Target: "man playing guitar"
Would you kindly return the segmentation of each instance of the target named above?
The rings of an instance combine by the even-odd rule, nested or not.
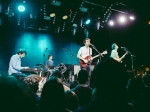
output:
[[[128,54],[127,50],[126,52],[121,58],[118,56],[118,52],[117,51],[119,47],[117,47],[119,46],[115,43],[112,44],[112,49],[110,58],[112,58],[118,62],[122,63],[122,59]]]
[[[83,42],[84,42],[85,46],[81,47],[78,52],[77,57],[78,59],[79,57],[80,61],[81,69],[86,70],[88,73],[90,79],[91,75],[92,67],[91,68],[92,61],[93,59],[100,56],[100,55],[107,54],[107,51],[105,51],[102,53],[93,57],[92,56],[92,49],[89,47],[91,43],[90,44],[90,39],[89,38],[85,38]]]
[[[91,75],[91,64],[87,64],[88,62],[89,61],[85,59],[87,56],[90,57],[90,60],[93,60],[92,55],[92,49],[88,46],[90,46],[90,39],[89,38],[85,38],[83,42],[84,42],[85,46],[81,47],[78,52],[77,57],[78,58],[84,62],[84,63],[88,65],[86,66],[82,66],[81,64],[81,69],[85,70],[88,72],[89,78]]]

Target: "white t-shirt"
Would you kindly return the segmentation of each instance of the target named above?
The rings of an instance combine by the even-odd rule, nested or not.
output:
[[[87,56],[91,56],[92,54],[92,49],[88,47],[87,49],[84,45],[83,47],[80,48],[78,52],[78,55],[79,53],[81,57],[85,58]]]
[[[119,58],[118,53],[115,49],[113,51],[112,49],[111,56],[110,57],[114,59],[117,58]]]

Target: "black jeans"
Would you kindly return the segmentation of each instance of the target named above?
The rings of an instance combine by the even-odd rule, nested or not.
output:
[[[90,65],[85,66],[87,67],[81,67],[82,70],[86,70],[88,73],[88,79],[87,84],[90,85],[90,81],[92,69],[92,66]]]

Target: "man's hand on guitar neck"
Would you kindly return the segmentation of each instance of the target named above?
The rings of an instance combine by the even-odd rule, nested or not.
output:
[[[121,58],[118,58],[117,61],[121,63],[122,63],[122,62]]]

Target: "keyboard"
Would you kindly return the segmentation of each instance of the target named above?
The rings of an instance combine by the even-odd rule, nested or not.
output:
[[[21,69],[21,72],[24,73],[32,73],[30,74],[34,73],[32,74],[37,74],[43,70],[40,68],[29,68],[27,69]]]

